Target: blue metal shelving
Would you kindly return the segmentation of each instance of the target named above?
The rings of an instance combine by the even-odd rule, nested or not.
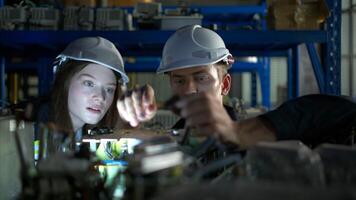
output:
[[[325,93],[334,94],[340,94],[341,92],[340,84],[341,70],[341,26],[341,0],[326,0],[330,11],[330,15],[326,23],[327,41],[324,45],[322,49],[323,50],[322,55],[322,59],[324,74],[323,73],[324,81],[323,85],[324,87]]]
[[[116,43],[120,51],[124,56],[143,57],[141,56],[159,57],[164,44],[173,31],[160,31],[148,30],[146,31],[112,31],[108,32],[100,31],[6,31],[0,31],[0,54],[6,57],[12,56],[35,57],[46,57],[53,58],[71,41],[77,38],[85,36],[102,36]],[[291,79],[298,73],[296,69],[298,60],[296,50],[298,45],[318,43],[327,44],[327,33],[323,31],[266,31],[244,30],[234,30],[232,31],[217,31],[226,42],[227,46],[234,56],[287,56],[290,54],[293,59],[293,67],[289,69],[294,69],[290,74],[289,80],[295,80],[290,83],[290,97],[294,97],[298,94],[297,90],[298,78]],[[158,64],[158,59],[151,61],[144,61],[137,59],[139,63],[129,63],[127,66],[127,71],[155,71]],[[269,79],[269,69],[268,73],[251,64],[244,64],[238,63],[232,68],[232,72],[241,71],[254,71],[259,72],[260,77],[264,76]],[[265,82],[262,86],[264,105],[269,105],[269,84]],[[42,72],[41,69],[49,71],[52,69],[46,68],[42,64],[39,74],[48,74],[48,72]],[[308,45],[309,48],[315,50],[313,45]],[[310,54],[313,59],[318,55]],[[314,59],[316,63],[320,63],[318,59]],[[41,78],[40,81],[47,80]],[[26,66],[31,68],[31,65]]]
[[[293,98],[298,96],[298,71],[299,59],[298,46],[302,44],[306,44],[321,93],[340,94],[340,14],[341,16],[340,0],[328,0],[327,3],[331,12],[326,24],[326,31],[283,31],[261,30],[241,30],[217,31],[223,38],[228,48],[234,56],[257,56],[264,57],[283,56],[288,58],[288,97]],[[37,69],[39,75],[49,77],[51,72],[50,65],[50,61],[70,42],[75,39],[86,36],[101,36],[113,41],[124,56],[136,57],[135,62],[127,62],[127,71],[135,71],[139,72],[156,71],[164,44],[173,31],[144,30],[138,31],[0,31],[0,55],[6,58],[14,56],[29,57],[31,61],[34,58],[46,57],[46,59],[41,59],[40,64],[34,62],[25,64],[8,65],[5,70],[32,68]],[[237,72],[246,71],[258,73],[261,80],[263,105],[269,107],[270,103],[270,92],[269,61],[265,59],[260,59],[266,64],[237,63],[232,67],[232,72]],[[221,12],[221,7],[204,7],[202,13],[211,14]],[[40,78],[41,93],[47,91],[49,78]],[[246,9],[243,11],[250,15],[254,12],[264,13],[267,11],[260,8],[255,8],[256,10],[250,10]],[[314,44],[321,44],[323,52],[320,59]],[[237,12],[235,7],[231,7],[229,12]],[[2,65],[3,69],[6,61],[10,59],[2,59]],[[223,13],[228,13],[225,9]],[[0,77],[2,81],[5,79]]]

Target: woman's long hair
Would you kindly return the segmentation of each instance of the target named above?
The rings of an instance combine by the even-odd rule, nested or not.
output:
[[[53,87],[51,94],[51,102],[49,115],[50,117],[50,121],[54,123],[59,130],[68,134],[73,134],[74,132],[73,127],[69,113],[68,106],[68,97],[69,87],[72,79],[76,74],[87,66],[91,62],[83,61],[70,60],[60,66],[55,76]],[[103,127],[112,128],[116,125],[118,118],[118,112],[116,108],[116,102],[120,94],[121,96],[121,88],[118,81],[112,105],[109,108],[107,112],[102,119],[94,126],[99,128]],[[120,79],[119,74],[115,73],[117,81]],[[92,127],[94,125],[88,125]]]

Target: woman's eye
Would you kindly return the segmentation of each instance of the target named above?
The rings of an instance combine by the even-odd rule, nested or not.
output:
[[[93,82],[89,80],[85,80],[84,82],[83,80],[83,84],[84,86],[93,87],[94,85],[94,83]]]
[[[107,93],[112,94],[114,94],[115,90],[115,88],[107,88]]]

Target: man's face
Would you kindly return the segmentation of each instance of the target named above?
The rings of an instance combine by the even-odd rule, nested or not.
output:
[[[91,63],[83,69],[74,75],[70,83],[68,95],[68,108],[69,112],[73,125],[75,131],[80,128],[85,124],[96,124],[101,120],[108,110],[113,101],[116,88],[116,80],[115,75],[113,71],[101,65]]]
[[[189,94],[196,93],[204,91],[207,92],[211,92],[215,94],[222,102],[222,95],[225,94],[222,90],[226,89],[223,83],[219,78],[218,70],[214,65],[210,65],[208,66],[194,67],[185,69],[175,70],[170,73],[170,80],[171,86],[173,93],[179,96],[183,96]],[[229,84],[228,90],[230,86]]]

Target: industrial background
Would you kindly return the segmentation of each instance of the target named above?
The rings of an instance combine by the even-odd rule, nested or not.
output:
[[[157,75],[155,71],[159,65],[164,43],[175,30],[185,25],[198,24],[216,31],[223,39],[236,61],[230,71],[233,82],[231,91],[225,100],[237,109],[243,107],[250,115],[272,109],[289,99],[308,94],[320,93],[351,96],[356,99],[356,77],[355,31],[356,23],[355,0],[200,0],[46,0],[0,0],[0,107],[4,108],[10,105],[19,104],[49,94],[53,77],[52,62],[68,43],[79,37],[88,36],[103,36],[115,44],[124,57],[126,70],[130,79],[129,87],[149,83],[155,90],[158,103],[164,103],[171,95],[168,79],[166,75]],[[11,181],[15,175],[7,170],[14,166],[14,171],[18,170],[20,165],[18,161],[14,161],[12,155],[16,153],[13,136],[0,134],[0,179],[0,199],[9,199],[20,191],[20,180]],[[162,112],[155,120],[168,120],[170,126],[176,118]],[[12,125],[5,122],[1,121],[1,129],[13,130]],[[25,125],[23,132],[32,128]],[[29,144],[28,149],[34,148]]]
[[[328,2],[310,1],[298,7],[294,5],[297,1],[276,2],[272,1],[222,1],[218,3],[213,1],[190,1],[186,2],[164,1],[149,5],[142,4],[132,1],[91,1],[87,2],[75,1],[41,1],[37,2],[25,1],[21,2],[2,1],[1,20],[1,79],[1,104],[13,103],[46,93],[50,87],[52,77],[50,68],[52,59],[62,50],[66,43],[79,36],[98,35],[105,36],[116,44],[126,60],[126,69],[131,75],[131,84],[151,83],[157,91],[159,102],[167,99],[170,95],[164,75],[158,78],[154,72],[159,63],[161,48],[172,31],[185,24],[201,24],[217,31],[225,39],[226,44],[238,61],[232,69],[234,83],[230,96],[242,99],[250,106],[262,105],[270,108],[294,96],[320,92],[355,96],[353,73],[354,60],[352,56],[354,44],[353,37],[353,14],[351,1],[332,1]],[[318,58],[315,53],[322,53],[326,55]],[[327,30],[326,26],[333,26],[332,30]]]

